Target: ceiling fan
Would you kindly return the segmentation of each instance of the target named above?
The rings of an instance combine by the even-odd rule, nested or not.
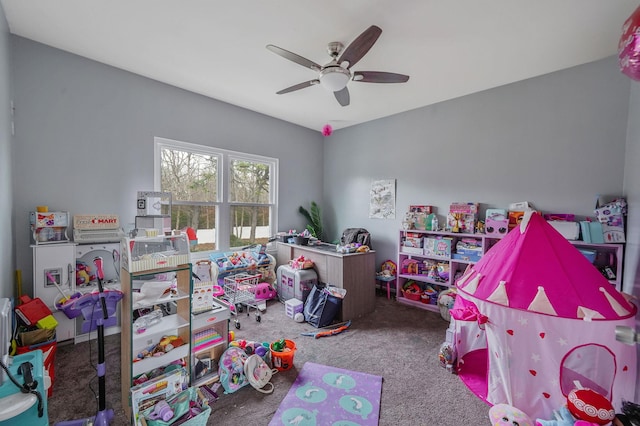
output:
[[[274,45],[266,45],[267,49],[289,60],[312,70],[318,73],[318,78],[294,85],[277,92],[277,94],[284,94],[315,85],[320,85],[333,92],[336,99],[341,106],[348,106],[350,102],[350,97],[347,85],[350,80],[355,81],[373,83],[403,83],[409,81],[409,76],[401,74],[378,71],[352,71],[351,67],[357,63],[368,52],[383,32],[379,27],[372,25],[362,33],[348,46],[343,51],[344,45],[339,42],[330,42],[327,47],[328,52],[332,59],[329,63],[323,66],[303,57]]]

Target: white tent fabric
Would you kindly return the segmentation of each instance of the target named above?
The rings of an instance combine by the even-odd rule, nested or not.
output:
[[[636,307],[628,302],[584,256],[537,213],[525,218],[521,227],[515,229],[493,247],[457,281],[458,296],[451,311],[459,378],[477,395],[491,404],[505,403],[515,406],[533,418],[552,419],[554,411],[563,406],[576,381],[608,398],[618,410],[623,400],[634,401],[637,372],[636,347],[616,341],[615,327],[619,325],[635,327]]]

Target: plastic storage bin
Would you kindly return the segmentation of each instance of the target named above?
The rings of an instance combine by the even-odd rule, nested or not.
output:
[[[277,277],[276,290],[280,301],[285,301],[294,298],[305,302],[311,290],[318,281],[316,271],[307,269],[299,270],[286,265],[281,265],[277,270]]]
[[[296,313],[299,313],[303,311],[304,303],[298,299],[294,298],[290,299],[285,302],[285,309],[286,315],[290,318],[294,318]]]
[[[185,234],[180,235],[128,238],[121,239],[121,266],[129,272],[136,272],[161,268],[174,267],[189,263],[189,243]]]

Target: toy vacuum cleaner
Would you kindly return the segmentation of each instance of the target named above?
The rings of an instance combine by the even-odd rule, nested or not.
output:
[[[98,292],[87,293],[64,303],[63,312],[70,318],[75,318],[81,313],[85,320],[83,327],[91,330],[97,330],[98,356],[98,363],[97,367],[99,390],[99,409],[96,415],[92,417],[74,420],[58,422],[55,426],[78,426],[87,425],[104,426],[109,425],[114,416],[113,409],[106,409],[106,387],[105,376],[106,372],[104,342],[104,327],[115,314],[118,301],[123,298],[123,292],[116,290],[104,290],[102,283],[104,276],[102,258],[97,256],[93,261],[96,268],[98,287]]]

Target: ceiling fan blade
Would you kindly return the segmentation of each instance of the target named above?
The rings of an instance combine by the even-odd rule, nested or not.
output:
[[[401,74],[385,72],[373,71],[355,71],[352,80],[354,81],[374,83],[403,83],[409,81],[409,76]]]
[[[291,52],[274,45],[269,44],[265,47],[269,50],[281,56],[306,68],[309,68],[314,71],[320,71],[321,66],[314,62]]]
[[[351,68],[356,63],[368,52],[375,43],[381,34],[382,31],[378,26],[372,25],[355,39],[343,52],[338,61],[338,65],[348,61],[347,69]]]
[[[295,85],[276,92],[276,94],[284,94],[299,90],[310,86],[315,85],[320,83],[320,81],[316,79],[301,83]]]
[[[336,99],[340,104],[342,106],[348,106],[350,103],[350,96],[347,87],[346,87],[339,91],[335,91],[334,94]]]

